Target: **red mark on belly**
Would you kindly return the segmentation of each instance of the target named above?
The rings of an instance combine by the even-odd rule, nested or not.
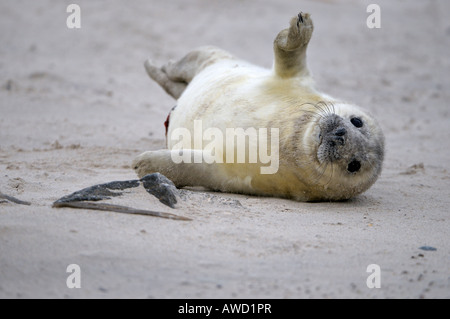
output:
[[[168,115],[166,121],[164,122],[165,130],[165,135],[167,138],[169,124],[170,122],[170,116],[172,112],[176,107],[176,104],[171,110]]]
[[[168,128],[170,119],[170,114],[172,113],[169,113],[165,122],[164,121],[165,131],[165,136],[167,137],[168,132]]]

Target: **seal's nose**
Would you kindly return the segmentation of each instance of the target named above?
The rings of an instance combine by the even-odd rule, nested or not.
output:
[[[344,145],[345,141],[344,136],[345,136],[347,132],[345,128],[338,128],[333,134],[333,139],[341,145]]]
[[[345,128],[340,128],[338,129],[334,132],[335,137],[336,136],[344,136],[347,132]]]

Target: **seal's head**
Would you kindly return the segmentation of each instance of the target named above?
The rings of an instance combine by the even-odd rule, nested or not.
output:
[[[365,191],[375,182],[381,172],[384,155],[384,137],[380,127],[371,115],[356,106],[348,104],[334,104],[322,102],[316,105],[318,115],[312,130],[311,143],[316,146],[311,149],[317,173],[316,183],[324,188],[322,197],[330,199],[347,199]],[[329,196],[326,194],[334,194]]]

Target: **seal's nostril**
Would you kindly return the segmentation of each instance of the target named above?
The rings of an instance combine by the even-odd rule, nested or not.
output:
[[[336,136],[344,136],[347,132],[345,128],[340,128],[338,129],[334,132],[335,137]]]

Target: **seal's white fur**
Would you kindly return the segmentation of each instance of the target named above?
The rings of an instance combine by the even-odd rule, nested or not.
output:
[[[147,62],[146,67],[149,75],[164,87],[168,93],[175,97],[179,97],[176,108],[171,114],[168,135],[168,150],[145,152],[136,158],[133,165],[140,177],[157,171],[167,176],[178,186],[202,186],[221,191],[286,197],[304,201],[311,200],[336,200],[347,199],[364,191],[374,183],[381,170],[383,155],[383,135],[378,125],[370,115],[357,106],[339,101],[316,90],[306,65],[306,48],[312,33],[312,21],[307,13],[291,20],[290,28],[280,32],[274,43],[275,59],[273,70],[269,70],[238,60],[225,51],[212,47],[204,47],[189,54],[177,63],[172,63],[160,69]],[[260,175],[261,163],[251,164],[225,163],[202,164],[188,163],[174,164],[171,160],[173,141],[169,138],[176,128],[184,127],[193,132],[193,120],[202,120],[204,128],[214,127],[224,131],[229,127],[280,128],[279,150],[280,160],[278,173],[271,175]],[[334,114],[347,121],[356,116],[364,120],[365,126],[361,141],[368,145],[355,145],[355,152],[364,162],[358,174],[351,174],[346,170],[347,164],[322,165],[317,157],[321,139],[321,129],[318,121],[330,110],[323,110],[327,105],[332,105]],[[203,152],[192,144],[190,148],[182,151],[191,153]],[[342,161],[350,161],[352,154],[344,156]],[[316,106],[322,101],[326,101],[321,109]],[[347,130],[358,130],[348,125]],[[358,132],[350,132],[355,136]]]

